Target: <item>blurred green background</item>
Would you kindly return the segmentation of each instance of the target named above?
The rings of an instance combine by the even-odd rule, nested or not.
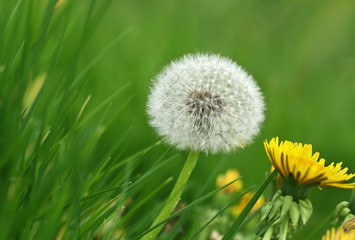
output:
[[[216,53],[230,58],[239,64],[253,76],[263,92],[266,103],[266,118],[260,134],[252,145],[229,155],[202,155],[194,172],[188,188],[183,197],[183,201],[189,201],[220,161],[227,159],[220,172],[235,167],[242,173],[245,186],[257,185],[261,184],[270,168],[270,164],[264,152],[262,141],[278,136],[282,139],[313,144],[313,149],[320,152],[322,157],[329,163],[342,161],[353,173],[355,169],[354,157],[355,113],[355,2],[326,0],[318,1],[287,1],[197,0],[168,1],[164,0],[150,1],[114,1],[100,23],[94,35],[89,41],[84,59],[92,59],[106,47],[116,36],[129,29],[128,33],[92,68],[87,76],[87,83],[82,91],[84,100],[88,94],[92,94],[91,102],[88,107],[97,105],[118,88],[131,81],[130,87],[117,101],[113,102],[113,110],[120,107],[126,98],[134,94],[134,98],[124,110],[120,117],[105,134],[101,142],[102,152],[129,128],[134,137],[126,154],[135,152],[161,139],[147,123],[146,103],[152,78],[169,62],[186,54],[202,52]],[[305,234],[316,227],[334,208],[337,203],[350,198],[350,191],[335,189],[318,190],[313,189],[310,194],[314,209],[314,214],[305,229],[296,235],[294,239],[302,239]],[[176,176],[183,163],[186,152],[172,164],[161,172],[151,182],[152,188],[168,176]],[[168,145],[164,145],[146,159],[141,170],[145,171]],[[163,202],[172,186],[171,182],[169,186],[156,202]],[[211,191],[216,186],[209,186]]]

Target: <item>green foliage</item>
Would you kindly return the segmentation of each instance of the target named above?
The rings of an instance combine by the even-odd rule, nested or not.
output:
[[[145,106],[150,79],[169,61],[190,52],[215,52],[235,60],[254,76],[264,93],[267,105],[266,120],[260,137],[255,139],[255,144],[230,156],[201,156],[181,201],[189,206],[183,210],[169,232],[163,232],[161,239],[179,239],[181,228],[190,239],[201,230],[210,226],[228,215],[224,208],[228,203],[219,207],[217,213],[197,224],[194,220],[200,218],[199,211],[206,212],[214,208],[215,175],[231,167],[238,168],[242,174],[245,186],[260,184],[270,167],[262,146],[262,139],[278,136],[283,139],[311,143],[328,161],[342,161],[354,173],[353,152],[355,86],[354,77],[355,4],[350,2],[318,1],[311,2],[304,0],[294,2],[272,1],[186,1],[159,1],[65,0],[0,0],[0,240],[15,239],[113,239],[137,237],[149,228],[169,193],[185,158],[185,154],[178,154],[159,142],[152,129],[148,127]],[[315,211],[307,226],[293,238],[301,239],[331,213],[339,201],[348,200],[350,193],[345,190],[328,189],[321,191],[312,190],[310,195]],[[325,229],[318,228],[313,236],[318,239]],[[207,236],[203,231],[199,237]]]
[[[273,171],[270,175],[259,188],[247,205],[243,210],[230,228],[226,234],[222,239],[223,239],[227,240],[232,239],[235,234],[239,229],[246,218],[248,214],[258,199],[262,194],[265,190],[268,185],[273,179],[277,175],[277,171],[273,169]]]
[[[0,46],[0,86],[0,171],[1,175],[0,188],[0,239],[77,239],[104,238],[109,239],[127,224],[129,217],[128,213],[123,219],[122,213],[131,200],[133,195],[145,186],[150,177],[173,158],[160,159],[150,170],[140,176],[134,173],[142,160],[157,144],[151,146],[130,155],[124,156],[131,137],[123,131],[116,141],[111,143],[105,155],[97,152],[102,137],[123,110],[119,108],[112,109],[112,100],[119,98],[122,91],[126,91],[128,84],[121,86],[101,103],[89,108],[91,95],[82,100],[85,76],[98,60],[124,36],[123,32],[91,61],[82,58],[81,56],[86,47],[86,42],[94,32],[99,20],[107,9],[110,1],[101,1],[98,6],[96,1],[87,2],[73,1],[61,4],[56,1],[34,1],[1,1],[2,16],[0,30],[1,39]],[[136,204],[140,206],[155,195],[151,194]],[[133,98],[122,99],[122,108]],[[169,181],[165,181],[155,192],[163,188]],[[129,215],[138,210],[133,207]],[[81,29],[74,36],[74,29]],[[81,15],[75,15],[81,9]]]

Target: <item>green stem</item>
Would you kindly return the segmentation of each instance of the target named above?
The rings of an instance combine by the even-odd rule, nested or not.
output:
[[[168,218],[173,211],[180,199],[180,197],[192,172],[196,164],[199,154],[199,152],[190,151],[184,166],[170,195],[165,205],[158,216],[154,221],[152,225],[153,226],[161,222],[165,219]],[[163,224],[153,230],[142,237],[142,240],[154,240],[164,226]]]
[[[299,184],[294,180],[290,178],[286,178],[288,179],[284,179],[284,182],[282,188],[282,195],[284,196],[289,195],[293,197],[293,201],[304,200],[307,198],[308,193],[312,186],[310,185],[303,185]]]
[[[349,202],[349,209],[350,209],[352,214],[355,214],[355,189],[353,189],[352,192]]]

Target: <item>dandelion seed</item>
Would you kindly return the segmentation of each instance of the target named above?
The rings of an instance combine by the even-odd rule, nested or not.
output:
[[[264,104],[262,95],[253,78],[240,67],[229,59],[216,55],[200,54],[196,55],[187,55],[165,67],[161,73],[156,77],[148,99],[147,110],[150,117],[150,123],[166,141],[180,149],[185,149],[216,153],[221,151],[228,152],[238,147],[243,147],[251,142],[254,136],[259,133],[260,125],[264,118]]]

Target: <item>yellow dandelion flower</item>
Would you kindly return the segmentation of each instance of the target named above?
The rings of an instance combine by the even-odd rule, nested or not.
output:
[[[255,194],[253,193],[247,192],[242,198],[239,204],[236,206],[232,208],[232,214],[236,216],[238,216],[246,206],[249,202],[253,196]],[[252,213],[259,209],[264,203],[264,198],[262,194],[257,201],[254,206],[251,210],[250,213]]]
[[[345,233],[346,232],[350,232],[355,230],[355,218],[353,218],[345,222],[342,226],[342,227]]]
[[[325,235],[323,235],[322,240],[351,240],[355,239],[355,231],[346,232],[341,228],[336,231],[333,227],[332,229],[327,231]]]
[[[275,169],[281,174],[284,179],[295,183],[302,186],[327,186],[350,189],[355,189],[355,183],[344,183],[354,177],[355,174],[347,174],[348,168],[341,168],[342,162],[336,164],[332,163],[326,167],[324,158],[319,159],[319,152],[312,154],[312,145],[310,144],[295,143],[288,141],[281,141],[279,145],[278,137],[271,139],[269,143],[265,140],[264,144],[267,155]]]
[[[229,169],[225,174],[221,174],[217,177],[216,184],[217,187],[221,187],[238,178],[240,178],[240,176],[239,172],[235,169]],[[221,191],[225,193],[234,193],[240,191],[242,188],[242,182],[243,181],[239,180],[235,182],[223,189]]]

